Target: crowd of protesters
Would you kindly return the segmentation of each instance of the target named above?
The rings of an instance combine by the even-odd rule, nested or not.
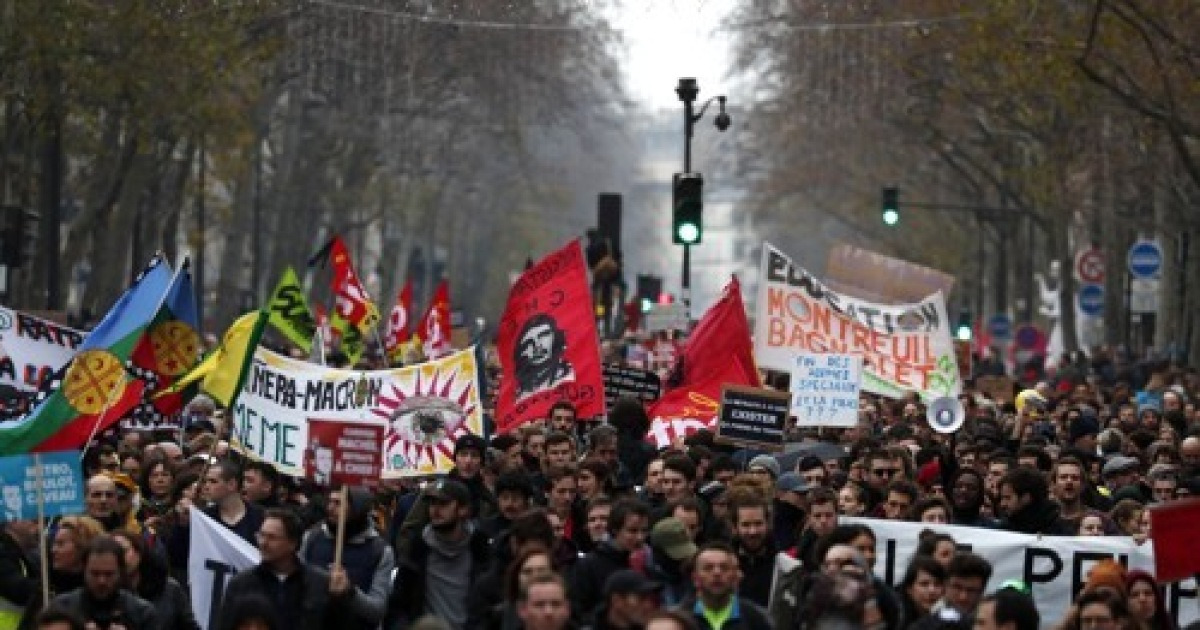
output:
[[[382,481],[376,488],[325,489],[279,473],[268,463],[247,460],[229,445],[229,418],[202,396],[189,403],[181,432],[127,428],[108,433],[85,453],[86,514],[56,519],[47,529],[50,601],[42,601],[37,523],[10,521],[0,534],[0,629],[189,629],[199,627],[188,599],[189,510],[200,510],[260,551],[260,564],[231,578],[208,627],[219,630],[332,628],[548,630],[566,628],[625,629],[963,628],[1175,630],[1154,576],[1110,562],[1099,563],[1062,619],[1044,618],[1020,576],[993,575],[995,567],[948,535],[926,530],[899,583],[889,585],[876,576],[877,534],[863,521],[839,522],[846,515],[1056,536],[1128,536],[1141,545],[1150,537],[1148,507],[1200,493],[1200,378],[1168,363],[1122,368],[1076,360],[1057,374],[997,403],[968,386],[961,399],[969,417],[962,430],[949,436],[931,431],[921,402],[862,396],[858,426],[843,430],[792,428],[788,436],[813,453],[784,468],[784,458],[720,444],[705,430],[660,449],[645,440],[650,421],[641,403],[621,398],[602,423],[578,418],[567,401],[511,434],[461,437],[453,447],[454,470],[438,479]],[[335,565],[337,529],[344,518],[344,550]]]

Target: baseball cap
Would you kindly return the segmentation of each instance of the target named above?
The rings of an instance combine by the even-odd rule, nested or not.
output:
[[[426,488],[425,493],[427,497],[437,500],[454,501],[465,505],[470,503],[471,499],[470,491],[462,483],[452,479],[443,478],[438,480]]]
[[[1109,459],[1104,465],[1102,469],[1102,476],[1107,476],[1124,472],[1136,469],[1140,464],[1138,460],[1132,457],[1122,455],[1118,455]]]
[[[454,454],[456,456],[464,449],[475,449],[481,457],[487,455],[487,446],[486,442],[482,437],[472,434],[464,434],[455,441]]]
[[[781,475],[776,483],[776,487],[779,492],[795,492],[799,493],[806,492],[810,489],[806,481],[799,474],[792,472]]]
[[[611,574],[605,582],[604,589],[605,596],[616,594],[650,594],[658,592],[663,586],[659,583],[651,581],[635,571],[627,569],[622,569]]]
[[[691,540],[682,521],[673,517],[662,518],[653,528],[650,537],[652,545],[661,549],[673,560],[682,561],[692,557],[697,553],[698,548]]]

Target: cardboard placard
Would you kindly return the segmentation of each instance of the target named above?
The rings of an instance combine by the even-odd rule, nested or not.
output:
[[[773,390],[731,385],[725,385],[722,389],[721,403],[718,412],[717,441],[769,450],[782,450],[785,425],[789,415],[791,400],[790,394]]]
[[[981,376],[975,379],[975,387],[981,394],[985,394],[997,403],[1002,404],[1014,401],[1014,383],[1012,379],[1006,376]]]
[[[856,355],[829,353],[801,353],[795,359],[795,364],[791,372],[790,387],[792,398],[792,410],[796,417],[798,426],[818,426],[851,427],[857,425],[862,365],[861,357]]]
[[[384,427],[382,423],[365,423],[310,419],[308,423],[308,435],[309,441],[305,459],[305,476],[322,486],[351,485],[376,485],[381,477],[383,466],[383,445]]]
[[[606,406],[610,411],[617,399],[623,396],[633,397],[645,403],[657,400],[661,394],[661,380],[658,375],[650,371],[613,364],[606,364],[603,366]]]

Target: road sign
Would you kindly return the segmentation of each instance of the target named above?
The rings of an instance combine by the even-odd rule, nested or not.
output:
[[[1157,242],[1144,240],[1136,243],[1131,247],[1128,253],[1128,267],[1131,274],[1134,278],[1144,279],[1157,277],[1161,270],[1163,262],[1163,254],[1161,246]]]
[[[1159,295],[1160,281],[1156,279],[1135,278],[1130,283],[1129,305],[1131,313],[1156,313],[1159,309]]]
[[[1097,248],[1093,248],[1082,252],[1077,256],[1076,263],[1076,275],[1081,282],[1092,284],[1103,284],[1105,276],[1105,263],[1103,253]]]
[[[1080,287],[1077,295],[1078,305],[1081,312],[1086,315],[1094,317],[1099,316],[1104,312],[1104,290],[1102,285],[1098,284],[1085,284]]]
[[[1013,334],[1012,323],[1011,317],[1004,313],[1000,313],[992,316],[988,321],[988,333],[994,339],[1000,341],[1006,341],[1011,339]]]
[[[1025,350],[1033,350],[1039,347],[1043,338],[1042,332],[1036,327],[1032,325],[1027,324],[1018,328],[1015,334],[1015,341],[1017,348]]]

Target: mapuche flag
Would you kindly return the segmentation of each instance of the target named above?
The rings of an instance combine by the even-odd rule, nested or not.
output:
[[[173,383],[197,364],[202,354],[202,342],[199,332],[198,312],[189,263],[185,260],[172,282],[162,306],[131,355],[129,370],[146,384],[142,402],[133,412],[135,421],[155,424],[178,413],[195,392],[185,389],[177,391],[172,388]]]
[[[433,298],[417,327],[417,335],[422,341],[423,352],[426,358],[430,360],[437,359],[452,353],[451,338],[450,305],[448,281],[442,280],[435,291]]]
[[[408,280],[401,291],[389,316],[387,333],[384,340],[386,353],[393,360],[399,359],[404,351],[405,344],[410,338],[410,324],[412,305],[412,281]]]
[[[498,432],[507,432],[527,422],[544,418],[554,403],[563,400],[572,402],[581,418],[601,416],[605,411],[602,367],[586,267],[580,242],[576,240],[549,255],[523,272],[512,288],[499,325],[497,346],[502,372],[495,412]]]
[[[289,266],[285,270],[268,303],[269,323],[282,334],[307,353],[311,355],[313,339],[316,333],[317,324],[295,270]]]
[[[166,262],[156,257],[88,335],[75,356],[63,372],[61,382],[23,419],[0,427],[0,456],[47,450],[82,448],[91,436],[114,423],[141,400],[145,382],[128,375],[125,364],[147,328],[155,318],[172,284],[172,272]]]
[[[340,237],[333,237],[330,253],[330,258],[333,269],[333,291],[335,299],[334,309],[342,319],[358,328],[364,334],[378,324],[380,317],[378,310],[371,300],[355,271],[348,252]]]
[[[689,434],[700,428],[712,428],[716,420],[723,386],[729,384],[761,387],[753,356],[751,336],[739,282],[735,276],[726,286],[720,299],[704,315],[692,331],[677,361],[673,371],[664,384],[666,389],[660,399],[647,410],[653,421],[650,434],[664,447],[676,436]]]

